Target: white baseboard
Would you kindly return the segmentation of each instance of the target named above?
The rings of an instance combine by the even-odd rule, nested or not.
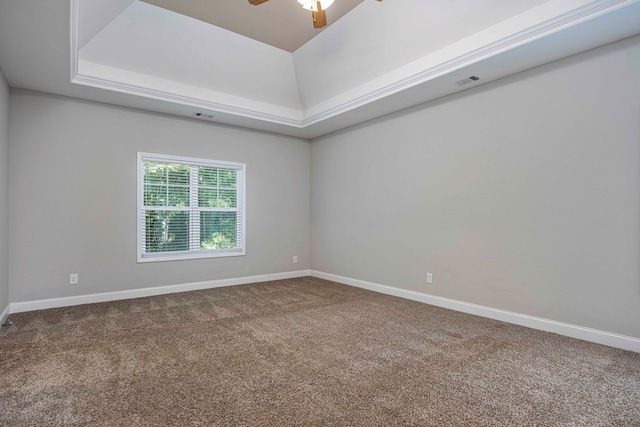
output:
[[[6,321],[10,313],[10,305],[7,305],[3,311],[1,312],[0,313],[0,325],[4,324]]]
[[[4,323],[9,314],[37,310],[144,297],[254,283],[309,276],[316,277],[377,292],[484,317],[597,343],[640,353],[640,338],[632,337],[590,328],[470,303],[374,283],[313,270],[296,271],[208,281],[163,286],[112,292],[11,303],[0,313],[0,324]]]
[[[427,294],[378,284],[322,272],[311,270],[311,276],[377,292],[441,307],[523,326],[613,347],[640,353],[640,338],[632,337],[590,328],[542,318],[451,299]]]
[[[11,303],[6,311],[12,313],[17,313],[37,310],[111,301],[137,298],[167,294],[223,287],[270,281],[309,276],[311,272],[308,270],[296,271],[217,280],[171,285],[128,290],[93,294],[76,296],[46,299],[30,301]]]

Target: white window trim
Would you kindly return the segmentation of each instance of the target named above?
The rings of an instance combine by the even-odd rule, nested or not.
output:
[[[137,152],[137,207],[136,211],[137,253],[137,263],[143,263],[212,258],[242,256],[246,255],[246,164],[242,163],[178,156],[139,152]],[[143,249],[143,234],[144,230],[142,222],[144,177],[143,161],[152,161],[178,163],[193,166],[200,166],[229,168],[239,170],[241,179],[237,186],[241,189],[238,199],[240,204],[241,226],[240,248],[235,249],[201,250],[178,252],[144,254]]]

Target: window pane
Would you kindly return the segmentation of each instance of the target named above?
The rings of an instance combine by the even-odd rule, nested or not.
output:
[[[198,207],[220,207],[224,208],[237,207],[237,171],[223,168],[199,167],[198,170],[199,194]]]
[[[144,183],[166,183],[167,179],[167,164],[163,163],[144,161]]]
[[[149,184],[144,184],[144,206],[166,206],[167,201],[166,196],[166,192],[167,188],[165,185]]]
[[[218,184],[218,169],[209,167],[198,167],[199,186],[207,186],[216,187]]]
[[[237,216],[237,212],[200,212],[200,243],[201,249],[214,249],[235,248],[237,245],[237,224],[236,220]]]
[[[218,207],[217,198],[217,189],[200,188],[198,193],[199,203],[199,207]]]
[[[218,202],[220,207],[226,208],[237,207],[237,203],[236,190],[234,189],[221,189],[219,192],[219,197]]]
[[[237,177],[236,179],[237,172],[235,170],[227,169],[221,169],[219,177],[220,187],[236,188]]]
[[[169,187],[168,191],[169,195],[169,206],[180,207],[189,206],[189,187],[184,187]]]
[[[185,185],[189,185],[190,175],[190,167],[186,165],[178,164],[167,164],[169,183],[172,184]]]
[[[145,252],[154,252],[185,251],[189,249],[189,216],[188,212],[180,211],[147,211],[145,214]]]

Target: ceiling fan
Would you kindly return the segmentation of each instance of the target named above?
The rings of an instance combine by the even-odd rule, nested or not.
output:
[[[301,4],[303,8],[311,11],[312,15],[314,28],[321,28],[326,26],[327,24],[326,14],[325,10],[333,4],[334,0],[296,0]],[[248,0],[251,5],[259,5],[270,0]],[[380,2],[383,0],[378,0],[376,1]]]

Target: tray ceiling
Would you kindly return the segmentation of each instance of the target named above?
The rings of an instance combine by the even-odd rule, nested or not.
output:
[[[389,113],[498,79],[557,59],[640,33],[640,0],[476,0],[415,0],[363,1],[292,53],[199,19],[139,0],[77,0],[63,1],[23,0],[0,3],[0,65],[11,86],[53,93],[311,139]],[[274,31],[288,32],[281,24],[266,20]],[[296,0],[270,0],[275,3],[291,2],[298,9]]]

